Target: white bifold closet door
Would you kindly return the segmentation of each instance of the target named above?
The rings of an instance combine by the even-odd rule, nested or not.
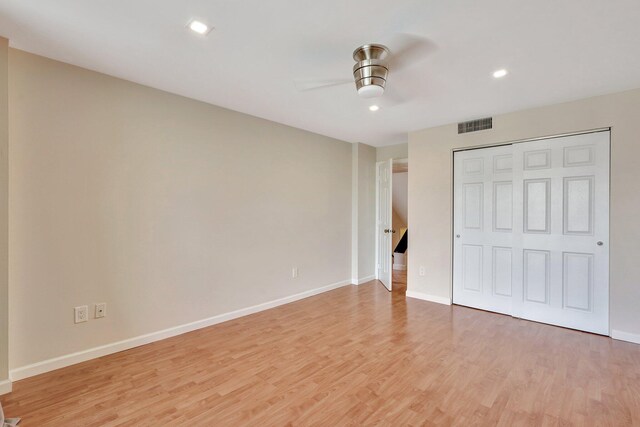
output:
[[[609,331],[609,131],[568,136],[495,147],[456,152],[454,158],[454,270],[453,303],[508,314],[526,319],[608,335]]]

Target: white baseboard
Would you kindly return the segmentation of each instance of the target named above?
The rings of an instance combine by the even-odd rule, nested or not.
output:
[[[611,332],[611,336],[613,339],[625,341],[637,344],[640,344],[640,334],[637,334],[620,331],[616,330],[612,330]]]
[[[196,330],[273,308],[345,286],[351,285],[351,281],[347,280],[325,286],[264,303],[215,316],[205,319],[128,339],[54,358],[17,368],[10,371],[10,380],[16,381],[79,363],[154,342],[172,337]]]
[[[393,264],[393,270],[397,270],[404,271],[407,269],[407,266],[403,264]]]
[[[359,285],[363,284],[376,279],[376,277],[375,275],[371,275],[363,278],[358,279],[354,279],[353,282],[354,284]]]
[[[450,298],[443,297],[431,295],[419,292],[407,290],[405,295],[410,298],[413,298],[427,301],[447,305],[451,305]]]
[[[10,393],[12,390],[12,381],[8,380],[2,380],[4,381],[0,381],[0,395],[2,395]]]

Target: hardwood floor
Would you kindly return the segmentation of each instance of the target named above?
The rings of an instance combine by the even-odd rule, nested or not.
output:
[[[407,281],[406,270],[393,270],[392,279],[392,292],[399,294],[403,296],[406,294],[407,285]]]
[[[447,306],[406,298],[399,292],[388,293],[381,284],[372,282],[364,285],[346,287],[288,305],[14,383],[14,393],[1,398],[7,416],[23,416],[23,426],[170,426],[394,425],[609,425],[613,426],[640,425],[640,346],[603,337],[456,306]]]

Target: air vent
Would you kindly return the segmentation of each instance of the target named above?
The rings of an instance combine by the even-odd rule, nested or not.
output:
[[[458,123],[458,134],[460,134],[479,131],[482,130],[492,129],[492,118],[491,117],[470,121]]]

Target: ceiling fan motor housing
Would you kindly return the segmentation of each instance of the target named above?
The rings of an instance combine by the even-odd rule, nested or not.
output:
[[[366,98],[381,96],[384,92],[388,71],[386,60],[390,52],[386,46],[375,44],[369,44],[360,47],[354,51],[353,58],[356,62],[353,68],[353,73],[355,80],[357,90],[359,95]]]

